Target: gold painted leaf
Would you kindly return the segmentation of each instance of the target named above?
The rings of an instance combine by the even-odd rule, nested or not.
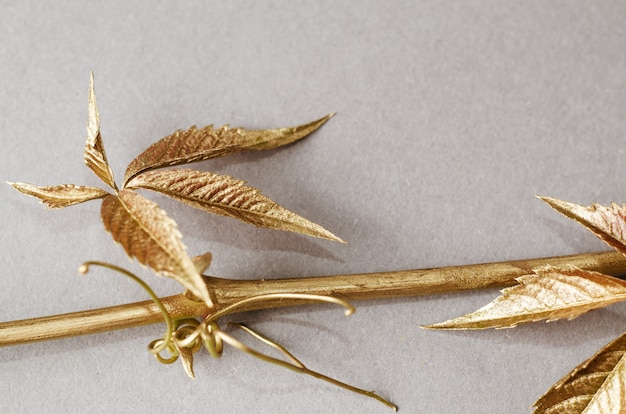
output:
[[[84,153],[84,162],[99,178],[112,188],[116,189],[112,171],[108,163],[103,144],[100,132],[100,118],[95,96],[94,81],[94,75],[91,71],[90,86],[88,99],[89,119],[87,127],[87,138]]]
[[[575,268],[561,269],[549,267],[535,270],[535,274],[523,276],[516,280],[521,284],[502,290],[501,296],[482,308],[468,315],[424,327],[430,329],[477,329],[514,327],[519,324],[543,320],[551,321],[564,318],[572,319],[588,311],[626,300],[626,281],[595,272]]]
[[[584,206],[548,197],[538,197],[553,208],[567,217],[572,219],[580,223],[609,245],[621,253],[626,255],[626,206],[620,206],[614,203],[607,207],[597,204],[593,204],[589,207]]]
[[[128,183],[128,188],[142,188],[160,192],[187,204],[217,214],[232,217],[253,225],[261,227],[290,231],[341,242],[343,241],[322,227],[303,218],[285,209],[260,193],[257,189],[247,186],[244,181],[236,180],[231,177],[212,173],[186,169],[166,170],[144,172]]]
[[[91,200],[102,198],[108,195],[109,193],[99,188],[81,186],[70,184],[65,184],[53,186],[37,186],[32,184],[16,182],[7,182],[14,188],[20,192],[40,199],[43,204],[48,208],[52,209],[61,208]]]
[[[626,332],[618,338],[604,347],[590,358],[581,364],[560,380],[534,404],[534,414],[562,414],[621,413],[626,412]]]
[[[102,201],[101,216],[106,230],[110,232],[115,240],[122,245],[129,256],[134,257],[141,263],[149,267],[158,274],[173,278],[210,306],[212,305],[208,290],[192,260],[187,254],[181,239],[181,235],[175,222],[155,203],[130,190],[121,190],[117,196],[109,195]]]
[[[307,136],[322,126],[334,114],[330,114],[322,118],[304,125],[294,127],[265,130],[246,130],[242,128],[232,128],[225,126],[217,129],[210,125],[198,130],[195,125],[186,130],[179,130],[153,144],[133,160],[127,168],[124,179],[125,187],[129,181],[140,173],[160,168],[206,160],[246,149],[262,150],[274,148],[294,142]]]

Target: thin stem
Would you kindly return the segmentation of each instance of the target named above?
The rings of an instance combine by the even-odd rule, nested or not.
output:
[[[294,293],[270,293],[248,297],[243,299],[239,302],[226,306],[219,310],[207,316],[203,323],[199,326],[189,335],[183,340],[179,341],[179,346],[188,346],[201,336],[202,330],[217,323],[220,318],[229,314],[238,313],[237,309],[256,302],[271,302],[275,303],[279,300],[286,299],[298,301],[306,301],[306,303],[325,302],[339,305],[345,308],[345,315],[348,316],[354,313],[355,309],[352,305],[344,300],[333,297]],[[207,347],[210,349],[213,347]]]
[[[110,269],[120,273],[128,277],[142,287],[148,294],[161,313],[166,323],[166,332],[162,341],[162,345],[149,350],[153,353],[158,355],[161,351],[165,349],[171,340],[174,329],[172,319],[159,298],[156,294],[140,277],[125,269],[107,262],[93,261],[88,261],[78,268],[81,274],[87,274],[91,265],[98,266]]]
[[[268,293],[245,297],[244,299],[224,307],[207,318],[207,321],[216,321],[220,318],[226,315],[240,312],[239,308],[246,309],[250,304],[268,302],[276,303],[282,300],[288,300],[295,303],[299,302],[312,303],[326,302],[336,304],[346,308],[345,315],[348,316],[354,313],[355,309],[351,304],[342,299],[330,296],[323,296],[307,293],[302,293],[287,292],[283,293]],[[262,308],[267,308],[261,304]]]
[[[233,304],[254,296],[281,294],[304,294],[330,296],[345,300],[360,300],[412,296],[484,288],[509,286],[515,284],[515,278],[530,273],[532,269],[548,265],[559,267],[573,265],[586,270],[591,270],[614,276],[626,275],[626,257],[616,252],[606,252],[547,258],[484,264],[391,272],[287,279],[236,280],[205,277],[209,290],[213,290],[216,298],[215,309],[210,311],[204,303],[190,299],[183,295],[176,295],[160,299],[173,320],[189,317],[204,317],[211,312],[218,312]],[[0,323],[0,346],[11,345],[102,332],[164,321],[162,313],[152,300],[136,303],[47,317]],[[276,300],[250,301],[230,309],[238,312],[298,305],[315,302],[277,296]]]
[[[238,328],[242,330],[261,342],[280,351],[286,357],[290,360],[292,365],[297,366],[301,368],[306,368],[305,365],[283,346],[278,343],[268,339],[245,325],[238,323],[229,322],[229,326],[233,326]]]
[[[343,382],[310,369],[303,364],[298,360],[282,346],[266,338],[255,332],[253,336],[259,339],[282,352],[286,352],[288,357],[296,360],[296,364],[272,357],[247,346],[233,337],[219,330],[218,334],[223,341],[234,347],[259,359],[291,370],[303,374],[311,376],[352,392],[366,396],[374,399],[397,411],[397,406],[389,401],[383,398],[374,392],[362,389]],[[250,329],[247,327],[246,332],[250,333]]]

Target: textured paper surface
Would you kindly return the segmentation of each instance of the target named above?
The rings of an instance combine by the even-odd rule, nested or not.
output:
[[[214,123],[260,129],[308,122],[335,110],[338,114],[316,133],[300,143],[270,152],[237,154],[199,164],[198,168],[243,178],[288,209],[320,224],[349,243],[345,245],[248,226],[223,217],[214,217],[149,193],[178,223],[191,254],[214,253],[211,275],[242,278],[289,277],[428,267],[578,253],[607,249],[589,233],[549,209],[533,195],[549,195],[583,204],[626,201],[624,162],[626,145],[626,5],[606,2],[460,2],[455,4],[367,2],[234,2],[209,2],[82,5],[77,3],[18,2],[3,4],[0,20],[0,111],[0,179],[50,185],[65,182],[94,186],[100,183],[83,164],[89,71],[96,71],[102,137],[115,175],[120,178],[127,163],[152,142],[180,128]],[[389,397],[404,413],[491,412],[522,413],[559,378],[623,331],[626,306],[620,304],[576,319],[489,332],[430,332],[417,327],[471,312],[498,295],[496,291],[357,303],[357,312],[347,319],[339,309],[323,306],[252,313],[236,317],[286,346],[312,368]],[[144,348],[162,333],[163,326],[150,327],[0,350],[0,404],[9,411],[184,412],[200,409],[213,412],[381,413],[389,410],[378,403],[228,350],[220,361],[203,354],[195,358],[196,381],[189,380],[179,365],[159,365]],[[0,188],[1,304],[2,320],[19,319],[147,299],[130,281],[100,270],[80,277],[75,269],[86,259],[108,260],[148,276],[137,264],[131,264],[99,223],[97,203],[86,203],[51,212],[6,185]],[[146,278],[161,296],[179,292],[173,280]]]

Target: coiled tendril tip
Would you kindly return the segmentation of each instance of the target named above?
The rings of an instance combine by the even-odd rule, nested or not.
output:
[[[345,300],[330,296],[292,293],[280,293],[260,295],[246,298],[209,315],[201,322],[193,318],[180,319],[174,322],[161,301],[151,288],[139,277],[125,269],[106,262],[89,261],[82,264],[79,268],[80,274],[87,274],[90,265],[102,266],[123,274],[129,277],[142,286],[150,296],[163,315],[167,326],[167,330],[163,337],[150,342],[148,349],[160,363],[170,364],[181,358],[185,371],[191,378],[195,378],[193,370],[193,354],[204,346],[213,357],[221,357],[223,350],[223,344],[227,343],[237,349],[264,361],[287,368],[293,371],[317,378],[345,389],[374,399],[386,405],[396,411],[397,407],[389,401],[381,397],[372,391],[361,389],[309,369],[283,346],[265,337],[246,326],[235,323],[228,324],[242,330],[261,342],[279,351],[287,360],[273,357],[249,347],[229,334],[221,330],[218,324],[219,318],[243,308],[251,303],[278,299],[286,299],[337,304],[345,308],[344,312],[347,317],[355,312],[355,308]],[[161,353],[170,354],[165,356]]]

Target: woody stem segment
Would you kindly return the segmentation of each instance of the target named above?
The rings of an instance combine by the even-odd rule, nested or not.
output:
[[[510,286],[515,284],[515,278],[531,273],[532,269],[548,265],[558,267],[573,266],[614,276],[626,275],[626,258],[618,252],[606,252],[482,264],[444,267],[440,268],[360,274],[282,279],[236,280],[205,276],[207,285],[214,294],[216,311],[247,298],[265,294],[294,293],[331,296],[350,301],[423,295],[485,288]],[[0,323],[0,346],[14,345],[46,340],[76,336],[144,325],[163,321],[163,317],[157,306],[150,300],[98,309],[75,312],[67,314]],[[188,317],[205,317],[209,311],[205,304],[183,295],[176,295],[160,299],[173,320]],[[308,302],[283,298],[270,301],[255,302],[237,308],[237,312],[301,305]]]

